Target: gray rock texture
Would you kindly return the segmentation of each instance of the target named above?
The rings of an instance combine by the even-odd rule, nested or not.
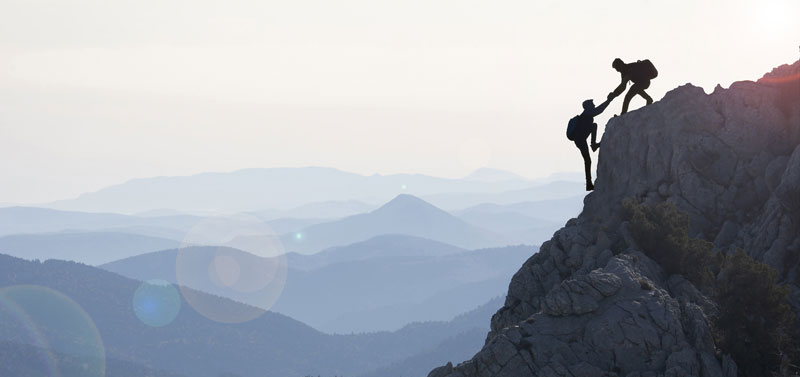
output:
[[[565,225],[528,260],[512,278],[504,306],[493,316],[485,345],[471,360],[434,369],[429,377],[550,376],[736,376],[736,364],[728,357],[719,353],[711,334],[709,318],[715,312],[714,304],[685,279],[676,275],[667,277],[661,267],[639,251],[620,216],[622,199],[633,197],[650,204],[668,201],[690,214],[691,236],[712,240],[719,249],[727,251],[743,248],[749,255],[778,269],[782,281],[792,285],[792,307],[800,313],[799,267],[800,263],[800,62],[779,67],[757,81],[736,82],[727,89],[718,87],[710,94],[688,84],[669,91],[661,101],[609,121],[602,140],[595,191],[586,196],[583,212]]]

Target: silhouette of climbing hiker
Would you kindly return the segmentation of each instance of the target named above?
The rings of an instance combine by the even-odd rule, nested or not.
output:
[[[567,129],[567,138],[573,141],[580,151],[584,161],[586,181],[586,191],[592,191],[594,187],[591,176],[591,159],[589,150],[589,146],[586,139],[591,135],[591,145],[592,151],[596,151],[600,147],[600,143],[596,143],[597,125],[593,119],[597,115],[601,114],[615,97],[613,93],[609,93],[605,102],[596,107],[591,99],[584,101],[582,105],[584,109],[582,113],[570,119]]]
[[[614,98],[624,92],[629,81],[633,82],[633,84],[625,95],[620,115],[624,114],[628,111],[628,107],[631,100],[635,95],[639,95],[645,99],[648,105],[653,103],[653,99],[644,91],[650,86],[651,80],[657,77],[658,73],[653,64],[648,59],[626,64],[620,58],[616,58],[611,66],[621,74],[621,84],[612,92]]]

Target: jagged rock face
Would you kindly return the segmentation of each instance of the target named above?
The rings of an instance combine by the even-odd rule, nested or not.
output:
[[[752,256],[778,269],[783,282],[793,284],[793,307],[800,310],[800,292],[797,288],[800,259],[800,61],[778,68],[757,82],[736,82],[728,89],[717,88],[709,95],[688,84],[670,92],[660,101],[610,121],[603,137],[595,191],[587,196],[581,216],[573,219],[524,264],[511,281],[505,304],[493,317],[486,345],[472,359],[455,366],[451,364],[433,370],[428,377],[505,376],[736,376],[736,364],[726,356],[718,360],[708,318],[714,311],[714,305],[682,276],[666,276],[661,268],[638,250],[620,217],[621,200],[633,197],[652,204],[668,200],[690,215],[692,236],[708,239],[723,251],[741,247]]]
[[[721,249],[743,248],[748,254],[778,270],[785,281],[796,281],[800,239],[800,61],[792,65],[780,67],[757,82],[736,82],[728,90],[717,87],[711,95],[705,95],[701,89],[688,85],[673,90],[657,103],[624,117],[612,119],[607,128],[598,168],[597,191],[587,197],[584,214],[602,218],[613,217],[618,211],[621,197],[637,197],[652,202],[668,200],[690,214],[693,235],[713,241]]]

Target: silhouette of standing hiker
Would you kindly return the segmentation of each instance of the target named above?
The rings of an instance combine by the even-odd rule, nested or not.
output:
[[[625,91],[628,81],[634,82],[624,98],[622,109],[620,115],[624,114],[627,112],[630,101],[637,94],[643,97],[646,101],[648,105],[653,103],[653,99],[644,90],[649,88],[651,80],[657,77],[658,73],[653,64],[648,60],[644,60],[633,63],[626,64],[620,59],[616,57],[611,66],[621,74],[621,84],[612,92],[614,97],[618,96]]]
[[[567,138],[574,141],[575,145],[580,151],[584,161],[586,181],[586,190],[590,191],[594,189],[591,174],[591,159],[589,149],[586,139],[591,135],[591,145],[592,151],[596,151],[600,147],[600,143],[596,143],[597,125],[592,118],[602,113],[614,97],[614,93],[609,93],[607,100],[599,106],[595,107],[593,100],[590,99],[583,102],[583,112],[570,120],[567,129]]]

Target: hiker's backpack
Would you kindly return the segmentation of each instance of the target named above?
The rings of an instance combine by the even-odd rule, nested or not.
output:
[[[658,76],[658,72],[657,70],[650,60],[646,59],[645,60],[641,60],[631,64],[631,75],[634,82],[638,81],[651,80]]]
[[[580,115],[577,115],[569,120],[567,128],[566,133],[567,138],[574,141],[575,131],[580,123]]]

